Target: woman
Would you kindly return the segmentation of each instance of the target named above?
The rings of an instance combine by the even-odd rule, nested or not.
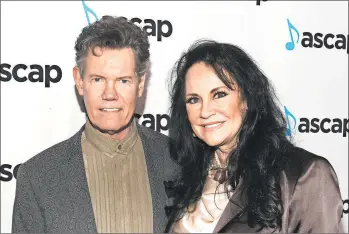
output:
[[[278,107],[273,89],[266,77],[248,55],[241,49],[233,45],[208,41],[198,41],[178,61],[172,74],[170,136],[173,140],[171,144],[171,156],[182,168],[181,177],[176,181],[166,183],[168,195],[174,197],[174,206],[167,207],[169,221],[166,232],[282,232],[339,232],[342,212],[342,202],[336,175],[331,165],[326,159],[296,147],[285,137],[286,123],[282,113]]]

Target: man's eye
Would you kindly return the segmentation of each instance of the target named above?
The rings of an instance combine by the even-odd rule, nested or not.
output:
[[[95,82],[100,82],[102,79],[103,78],[97,77],[93,79]]]
[[[124,79],[120,81],[123,82],[121,83],[125,84],[129,82],[129,80]]]

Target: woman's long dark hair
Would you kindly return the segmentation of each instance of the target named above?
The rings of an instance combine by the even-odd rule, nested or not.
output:
[[[171,79],[171,104],[170,111],[171,115],[169,135],[171,139],[170,149],[172,159],[182,166],[181,178],[173,183],[172,187],[175,195],[174,204],[170,211],[172,221],[180,219],[188,210],[189,205],[196,203],[201,196],[212,158],[213,152],[217,149],[209,146],[199,139],[192,136],[193,132],[187,116],[185,97],[185,77],[188,70],[194,64],[202,62],[214,69],[216,74],[228,88],[232,88],[231,77],[240,90],[242,99],[247,103],[247,110],[240,130],[237,137],[238,141],[237,147],[230,153],[228,167],[229,177],[228,182],[235,189],[237,184],[242,181],[242,188],[246,195],[246,209],[248,220],[248,225],[254,227],[257,223],[263,228],[279,229],[281,225],[281,219],[283,211],[279,181],[279,175],[285,164],[286,160],[285,153],[294,146],[285,136],[287,124],[282,112],[276,103],[277,98],[272,87],[267,78],[249,56],[241,49],[234,45],[205,40],[196,42],[181,57],[177,62],[172,72]]]

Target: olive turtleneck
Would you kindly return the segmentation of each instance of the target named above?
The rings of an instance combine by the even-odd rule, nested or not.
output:
[[[132,233],[146,232],[153,233],[153,217],[151,193],[150,188],[145,157],[141,140],[138,133],[135,119],[131,124],[129,134],[122,140],[116,140],[109,138],[93,127],[88,119],[82,137],[82,148],[85,168],[94,214],[98,233],[134,232]]]

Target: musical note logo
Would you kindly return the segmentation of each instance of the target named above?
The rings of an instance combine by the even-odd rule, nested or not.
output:
[[[286,49],[290,51],[294,49],[295,48],[295,44],[294,39],[292,33],[291,29],[292,30],[294,30],[296,32],[297,36],[297,42],[295,43],[298,43],[300,37],[300,33],[299,32],[295,27],[296,26],[293,26],[289,20],[288,18],[287,20],[288,26],[291,39],[291,41],[286,43]]]
[[[83,6],[87,21],[89,25],[91,24],[89,16],[89,13],[93,15],[96,21],[98,20],[98,18],[96,14],[92,9],[87,6],[84,0],[82,0],[82,2]]]
[[[291,136],[292,130],[294,130],[296,126],[296,119],[294,115],[288,110],[286,106],[284,106],[285,113],[287,122],[287,126],[288,124],[286,131],[286,136]],[[293,120],[293,127],[291,127],[290,118],[294,119]]]

